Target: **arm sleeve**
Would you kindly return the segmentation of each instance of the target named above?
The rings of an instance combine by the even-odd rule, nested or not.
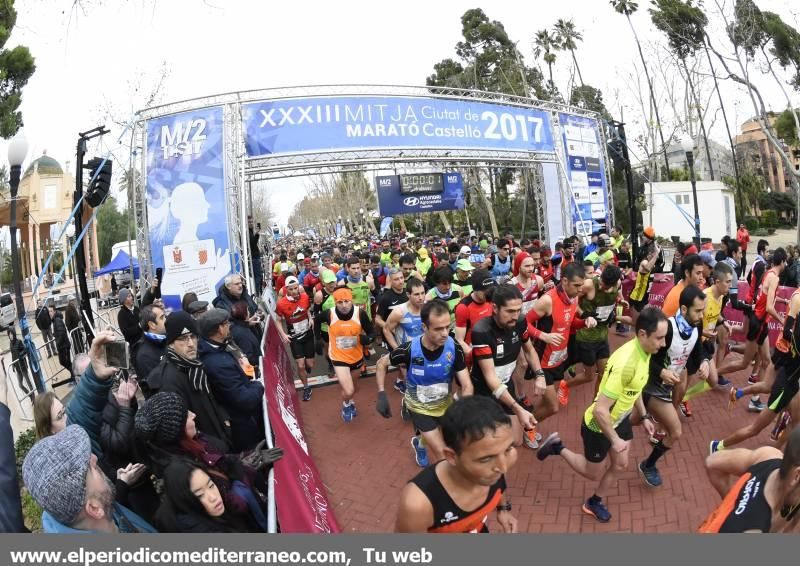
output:
[[[113,379],[99,380],[95,374],[91,364],[89,364],[83,374],[66,408],[68,420],[71,424],[80,424],[89,435],[92,444],[93,452],[100,454],[100,431],[102,424],[102,413],[107,401],[108,395],[113,383]]]
[[[455,360],[453,366],[454,374],[462,370],[467,369],[466,357],[460,344],[457,341],[455,344],[456,355],[455,353]]]
[[[490,334],[484,330],[480,330],[479,327],[474,327],[472,332],[473,356],[474,360],[492,358],[494,354],[491,347],[492,341]]]
[[[468,324],[469,315],[467,306],[461,303],[456,306],[455,312],[455,316],[456,320],[455,326],[461,328],[466,328]]]
[[[20,483],[17,476],[17,471],[10,411],[8,407],[0,402],[0,499],[3,503],[0,507],[0,532],[6,533],[25,532],[20,497]]]
[[[103,411],[100,435],[101,443],[104,453],[109,453],[119,455],[123,455],[127,454],[129,444],[132,439],[134,419],[133,420],[134,410],[132,406],[121,407],[115,398],[111,397],[108,401]]]

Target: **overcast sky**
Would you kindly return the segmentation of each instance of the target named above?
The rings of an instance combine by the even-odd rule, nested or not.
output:
[[[8,45],[27,44],[36,59],[37,71],[23,92],[23,118],[31,149],[29,160],[45,151],[62,163],[73,162],[77,132],[95,127],[109,113],[125,121],[143,104],[166,65],[167,72],[159,101],[170,102],[223,92],[281,86],[342,83],[423,84],[437,61],[455,55],[454,46],[461,38],[460,16],[468,9],[481,6],[490,18],[501,21],[529,64],[532,60],[532,37],[538,29],[549,28],[559,18],[572,19],[585,38],[576,51],[585,83],[602,88],[607,106],[617,118],[621,107],[634,135],[641,129],[641,114],[630,91],[630,74],[637,59],[634,40],[624,17],[616,14],[606,0],[518,1],[495,0],[482,4],[458,0],[386,2],[347,1],[165,0],[81,0],[37,0],[17,3],[18,21]],[[302,181],[271,183],[269,199],[283,224],[302,193]],[[730,104],[731,120],[738,125],[753,113],[747,97],[730,85],[725,97]],[[756,0],[761,9],[775,11],[797,27],[797,3],[792,0]],[[649,3],[643,0],[633,20],[644,43],[663,41],[651,25],[646,10]],[[556,83],[565,92],[571,71],[565,53],[558,54]],[[768,102],[780,110],[786,103],[773,83],[761,79]],[[127,149],[117,145],[118,127],[96,151],[113,150],[118,157],[126,159]],[[719,118],[711,135],[728,145]],[[5,143],[0,146],[0,155],[5,159]]]

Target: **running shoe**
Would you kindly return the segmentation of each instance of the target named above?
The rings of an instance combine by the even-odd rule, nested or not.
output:
[[[658,470],[655,466],[649,468],[645,466],[645,461],[643,461],[638,465],[639,472],[643,482],[650,487],[660,487],[662,484],[662,479]]]
[[[657,430],[654,434],[649,437],[649,440],[651,444],[656,445],[666,437],[666,433],[663,431]]]
[[[748,411],[758,413],[762,412],[765,408],[764,403],[759,399],[761,398],[756,397],[751,399],[748,405]]]
[[[523,439],[526,446],[532,449],[539,449],[539,442],[542,437],[537,431],[535,426],[533,429],[524,431]]]
[[[529,412],[533,412],[534,408],[533,404],[530,402],[526,395],[523,395],[517,399],[517,401],[523,408]]]
[[[542,461],[549,456],[558,454],[563,448],[563,444],[557,432],[553,432],[542,442],[536,454],[538,460]]]
[[[787,410],[783,410],[780,414],[774,427],[771,432],[770,436],[773,441],[778,441],[783,435],[785,431],[791,423],[791,418],[790,414]]]
[[[415,454],[415,460],[418,466],[424,468],[428,466],[429,464],[427,456],[427,452],[424,446],[423,447],[418,436],[413,436],[411,439],[411,444]]]
[[[759,382],[760,380],[759,376],[756,372],[756,374],[751,374],[748,378],[748,383],[751,384],[755,384]]]
[[[302,400],[305,402],[310,401],[312,394],[312,390],[310,386],[304,386],[303,391]]]
[[[353,418],[357,417],[357,411],[355,403],[351,401],[350,405],[351,411],[351,418]]]
[[[558,393],[558,400],[560,405],[565,406],[568,404],[570,392],[570,388],[566,380],[562,379],[559,384]]]
[[[399,379],[394,381],[394,389],[399,392],[405,394],[406,392],[406,384],[404,380]]]
[[[628,333],[627,327],[623,324],[621,323],[617,323],[616,326],[616,333],[620,335],[624,335]]]
[[[593,517],[600,522],[606,523],[610,521],[611,515],[605,505],[601,501],[593,502],[589,499],[583,504],[581,509],[584,513]]]
[[[719,444],[720,446],[721,441],[717,440],[712,440],[709,445],[709,453],[713,455],[715,453],[720,451]]]
[[[731,384],[730,380],[729,380],[722,375],[718,375],[718,387],[722,388],[723,387],[729,386]]]
[[[343,405],[341,411],[341,415],[345,423],[350,423],[352,420],[354,415],[351,409],[352,405]]]
[[[728,411],[730,412],[737,401],[743,396],[743,392],[739,389],[733,386],[730,390],[729,394],[728,407]]]
[[[685,417],[692,417],[693,414],[689,405],[688,401],[682,401],[679,406],[681,414]]]

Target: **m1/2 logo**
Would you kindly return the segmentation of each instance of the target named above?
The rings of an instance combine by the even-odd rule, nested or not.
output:
[[[203,143],[207,138],[204,132],[207,124],[205,119],[195,119],[188,122],[178,122],[172,127],[166,125],[162,126],[160,136],[160,146],[163,153],[163,159],[168,159],[172,157],[197,155],[201,153]]]

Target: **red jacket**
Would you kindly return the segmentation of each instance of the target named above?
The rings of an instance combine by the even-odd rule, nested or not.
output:
[[[737,232],[736,238],[739,243],[741,247],[743,252],[746,252],[748,244],[750,241],[750,236],[749,231],[745,228],[739,228]]]

